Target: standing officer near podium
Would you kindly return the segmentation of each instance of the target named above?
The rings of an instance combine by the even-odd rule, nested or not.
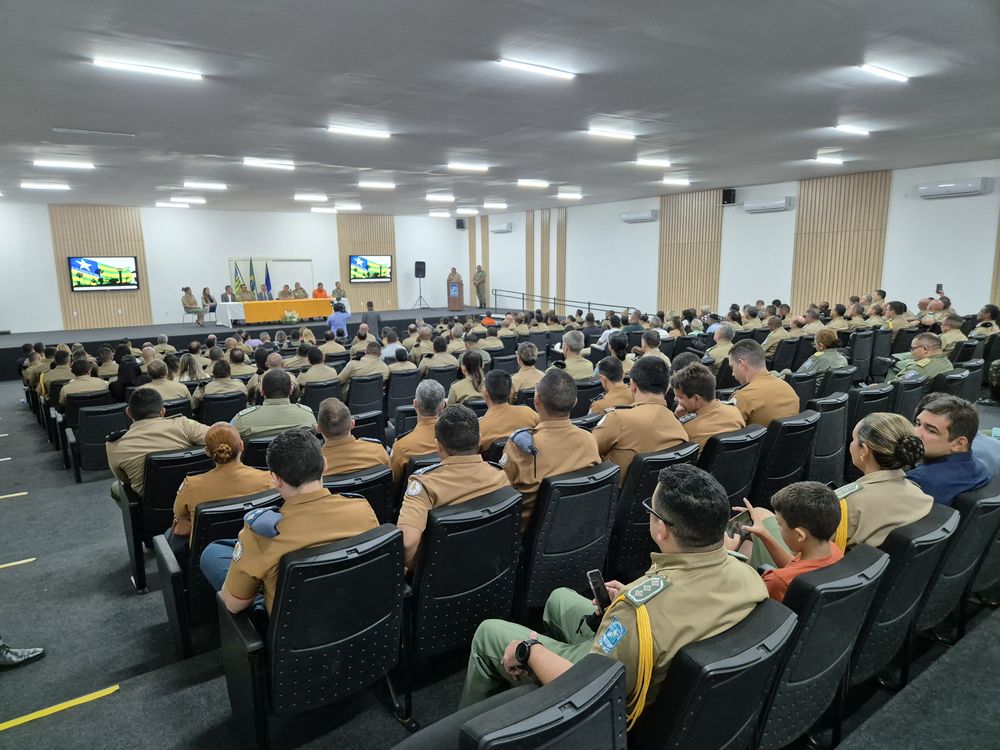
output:
[[[486,308],[486,274],[481,265],[477,265],[475,275],[474,273],[473,282],[478,300],[478,308]]]

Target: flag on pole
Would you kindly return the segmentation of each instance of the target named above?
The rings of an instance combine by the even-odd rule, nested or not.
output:
[[[272,287],[269,272],[268,264],[265,261],[265,271],[264,288],[269,292],[271,291]]]
[[[249,267],[249,287],[251,291],[256,292],[257,288],[252,258],[251,257]]]
[[[243,279],[241,272],[239,268],[238,263],[234,262],[234,272],[235,276],[234,281],[234,287],[236,292],[238,293],[242,291],[246,285]]]

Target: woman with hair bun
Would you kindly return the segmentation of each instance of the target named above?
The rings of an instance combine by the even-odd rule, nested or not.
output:
[[[194,511],[200,504],[209,501],[241,497],[271,489],[273,485],[268,472],[246,466],[241,460],[243,444],[238,431],[228,423],[218,422],[211,426],[205,435],[205,453],[215,461],[215,467],[206,473],[187,477],[178,490],[174,505],[174,518],[171,529],[165,535],[180,560],[186,550],[188,537],[191,533]]]

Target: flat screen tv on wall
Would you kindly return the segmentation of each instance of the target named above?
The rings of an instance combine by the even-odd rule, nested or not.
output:
[[[351,255],[349,259],[350,265],[350,283],[388,282],[392,281],[392,255]]]
[[[72,292],[101,291],[127,291],[140,289],[137,271],[137,258],[133,256],[103,257],[96,256],[82,257],[68,257],[69,270]]]

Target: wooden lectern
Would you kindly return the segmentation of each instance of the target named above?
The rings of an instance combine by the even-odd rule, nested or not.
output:
[[[464,289],[463,282],[459,281],[452,281],[447,283],[448,311],[462,311],[464,308]]]

